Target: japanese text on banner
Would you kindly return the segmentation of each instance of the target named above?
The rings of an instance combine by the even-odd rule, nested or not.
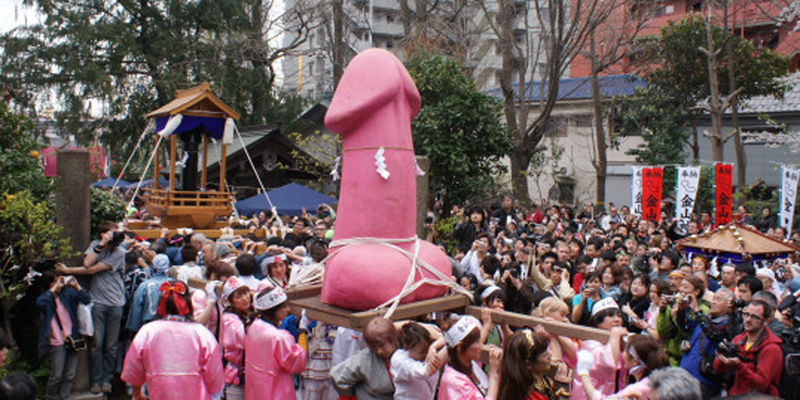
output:
[[[800,171],[782,165],[781,170],[781,183],[780,210],[779,214],[780,222],[780,226],[785,228],[788,237],[792,230],[793,221],[798,183],[800,176]]]
[[[700,167],[680,167],[677,169],[676,206],[676,211],[675,218],[677,222],[677,227],[680,232],[686,232],[687,227],[692,215],[699,184],[700,171]]]
[[[715,166],[715,211],[716,216],[715,221],[717,227],[727,225],[731,220],[732,188],[732,165],[728,164],[717,163]]]
[[[662,188],[663,170],[658,166],[653,168],[644,168],[642,171],[642,219],[650,221],[651,220],[658,222],[660,219],[660,214],[662,195]]]

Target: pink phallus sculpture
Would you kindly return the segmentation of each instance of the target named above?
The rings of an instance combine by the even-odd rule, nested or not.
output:
[[[420,110],[420,95],[411,77],[401,62],[390,51],[371,49],[359,54],[350,62],[337,88],[325,118],[326,127],[342,136],[343,145],[340,197],[331,254],[326,263],[321,300],[328,304],[358,311],[372,309],[397,296],[404,287],[412,270],[412,260],[390,244],[417,255],[419,259],[451,279],[451,266],[445,253],[429,242],[416,240],[416,167],[410,123]],[[425,284],[401,299],[400,304],[438,297],[446,293],[448,287]],[[413,281],[435,277],[429,270],[415,269]]]

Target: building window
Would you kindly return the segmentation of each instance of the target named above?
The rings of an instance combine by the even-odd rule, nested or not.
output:
[[[390,49],[394,47],[393,41],[391,40],[387,40],[385,44],[385,47],[388,49]]]
[[[386,22],[390,23],[393,22],[394,22],[394,16],[391,14],[387,14],[386,17]]]

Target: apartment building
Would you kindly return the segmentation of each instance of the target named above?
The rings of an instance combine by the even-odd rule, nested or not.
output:
[[[424,29],[434,31],[442,45],[448,48],[445,52],[460,59],[466,71],[470,73],[479,90],[487,90],[498,86],[497,72],[501,66],[501,57],[492,23],[496,18],[498,0],[467,1],[463,0],[441,0],[436,2],[423,2],[427,6],[436,3],[436,8],[433,14],[439,17],[426,20]],[[346,45],[345,58],[349,60],[359,52],[372,47],[386,49],[393,52],[403,61],[406,57],[402,50],[404,41],[413,40],[406,33],[400,0],[344,0],[344,19],[343,28]],[[306,41],[282,61],[283,88],[301,93],[312,98],[319,98],[333,93],[333,74],[331,36],[332,26],[321,17],[309,33]],[[536,43],[539,35],[538,20],[530,10],[526,10],[527,2],[523,0],[514,0],[515,19],[514,28],[516,41]],[[320,2],[320,15],[330,12],[330,4]],[[284,35],[284,42],[288,43],[295,38],[291,33]],[[412,13],[416,3],[409,1],[409,6]],[[533,79],[540,79],[537,74]]]

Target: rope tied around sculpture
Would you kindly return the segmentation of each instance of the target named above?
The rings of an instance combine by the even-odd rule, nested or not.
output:
[[[410,272],[400,293],[375,308],[382,309],[391,304],[388,310],[384,316],[390,319],[404,297],[412,293],[423,285],[428,284],[436,286],[447,286],[457,292],[465,295],[472,299],[472,294],[463,288],[455,281],[441,272],[419,257],[420,239],[415,235],[408,238],[396,239],[365,237],[360,237],[336,240],[330,243],[330,247],[340,247],[320,262],[324,263],[335,256],[341,251],[349,247],[365,244],[379,245],[396,250],[408,258],[411,262]],[[413,253],[398,246],[396,244],[412,242],[415,244]],[[434,275],[437,279],[425,277],[422,273],[424,269]],[[419,271],[422,278],[418,281],[414,282],[415,275]]]

